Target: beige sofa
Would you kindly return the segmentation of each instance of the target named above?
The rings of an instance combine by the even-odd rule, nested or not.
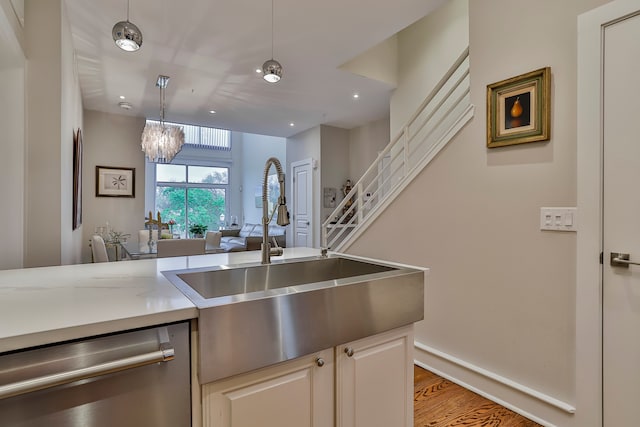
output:
[[[220,246],[225,252],[260,250],[263,239],[262,234],[263,228],[261,224],[246,223],[240,229],[222,230],[222,234]],[[274,224],[269,226],[268,235],[272,246],[274,237],[279,247],[286,247],[286,236],[285,232],[286,228]]]

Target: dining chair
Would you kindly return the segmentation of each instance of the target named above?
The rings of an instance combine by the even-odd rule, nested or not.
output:
[[[224,252],[224,250],[221,246],[221,241],[222,233],[219,231],[207,231],[205,235],[205,251],[207,254]]]
[[[94,263],[105,262],[109,262],[108,256],[105,243],[102,237],[98,235],[93,235],[91,241],[92,257]]]
[[[157,258],[178,256],[197,255],[205,254],[205,238],[199,238],[197,239],[160,239],[157,243]]]

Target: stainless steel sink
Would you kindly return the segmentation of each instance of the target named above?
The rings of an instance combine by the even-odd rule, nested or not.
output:
[[[292,286],[308,284],[390,271],[392,267],[348,259],[335,257],[285,263],[247,266],[227,269],[209,270],[177,274],[177,276],[204,299],[233,295],[267,291]]]
[[[279,261],[266,265],[257,264],[223,265],[214,267],[162,272],[165,276],[199,308],[199,340],[200,382],[204,384],[222,378],[281,362],[418,321],[424,318],[424,270],[377,261],[373,262],[341,255],[337,256],[304,258]]]

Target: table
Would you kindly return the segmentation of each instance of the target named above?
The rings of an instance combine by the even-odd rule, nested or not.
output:
[[[144,252],[140,250],[140,245],[136,242],[121,242],[120,245],[122,248],[125,256],[131,259],[156,258],[157,256],[157,246],[154,245],[150,251]]]

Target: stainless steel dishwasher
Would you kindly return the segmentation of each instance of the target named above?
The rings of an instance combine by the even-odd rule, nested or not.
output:
[[[166,325],[2,354],[0,356],[0,425],[4,427],[70,427],[143,426],[178,427],[191,426],[189,332],[189,322]]]

